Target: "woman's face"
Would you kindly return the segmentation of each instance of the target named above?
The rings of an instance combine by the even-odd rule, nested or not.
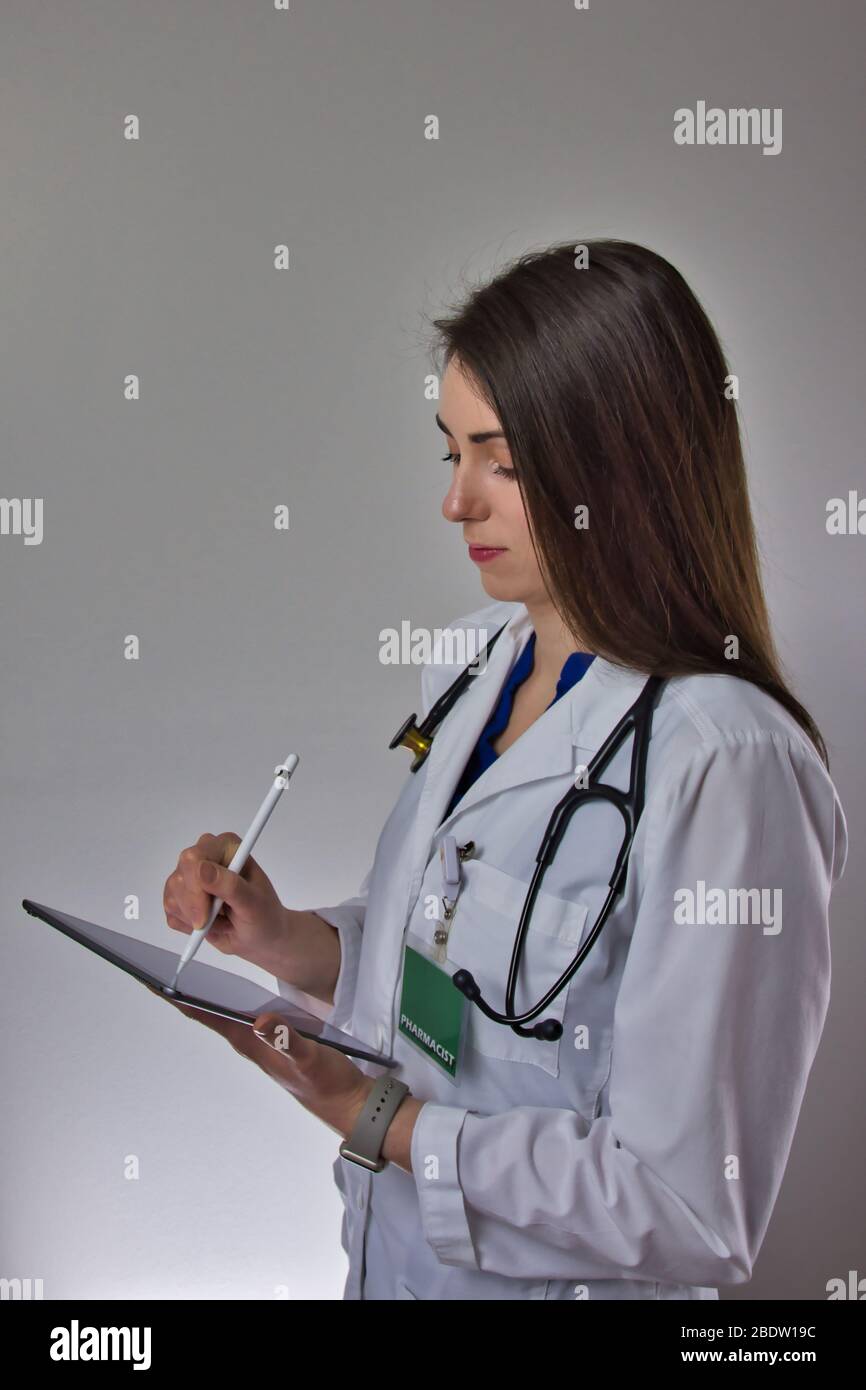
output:
[[[461,370],[457,357],[450,361],[442,381],[437,419],[446,441],[451,463],[451,481],[441,509],[446,520],[460,523],[470,559],[477,564],[485,590],[493,599],[527,604],[542,603],[547,597],[530,538],[528,524],[509,449],[496,415]]]

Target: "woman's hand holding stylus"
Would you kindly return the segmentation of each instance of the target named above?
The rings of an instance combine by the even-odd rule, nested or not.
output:
[[[224,904],[206,939],[222,953],[250,958],[250,952],[267,955],[284,939],[287,924],[285,910],[270,880],[251,855],[239,874],[227,868],[240,842],[240,837],[231,831],[218,835],[202,834],[195,845],[182,849],[175,869],[165,882],[163,904],[169,928],[188,934],[205,924],[215,897],[224,897]]]
[[[163,907],[170,928],[187,935],[207,922],[214,898],[221,897],[225,902],[206,939],[224,954],[239,956],[327,1004],[331,1003],[340,965],[340,946],[336,930],[313,913],[284,908],[269,878],[251,855],[238,874],[227,869],[241,841],[233,831],[218,835],[202,834],[194,845],[183,849],[164,886]]]

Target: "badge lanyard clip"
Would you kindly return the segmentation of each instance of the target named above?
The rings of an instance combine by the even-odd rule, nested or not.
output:
[[[473,854],[475,846],[472,840],[463,846],[458,846],[454,835],[446,835],[441,842],[439,848],[441,875],[441,887],[442,919],[436,922],[433,939],[435,948],[434,957],[437,963],[442,964],[447,960],[447,941],[462,885],[461,862]]]

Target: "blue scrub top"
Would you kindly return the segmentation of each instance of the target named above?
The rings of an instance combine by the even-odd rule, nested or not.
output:
[[[497,706],[481,734],[473,752],[468,761],[445,815],[450,815],[454,807],[473,783],[498,757],[491,744],[506,727],[510,719],[515,692],[533,671],[536,635],[533,631],[503,688]],[[582,678],[594,659],[594,655],[576,651],[567,658],[558,681],[554,698],[546,708],[549,708]]]

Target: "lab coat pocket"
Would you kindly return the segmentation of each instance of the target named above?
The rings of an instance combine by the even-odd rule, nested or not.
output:
[[[465,968],[473,975],[486,1002],[499,1011],[504,1011],[506,983],[518,924],[528,884],[480,861],[467,859],[462,866],[463,884],[449,934],[448,949],[449,969]],[[588,907],[538,891],[526,936],[518,977],[513,1012],[520,1013],[536,1004],[574,960],[585,932]],[[466,1045],[489,1057],[535,1065],[558,1077],[561,1040],[549,1042],[519,1035],[511,1027],[489,1020],[475,1004],[467,1006]],[[568,991],[567,985],[535,1021],[552,1017],[562,1024]]]

